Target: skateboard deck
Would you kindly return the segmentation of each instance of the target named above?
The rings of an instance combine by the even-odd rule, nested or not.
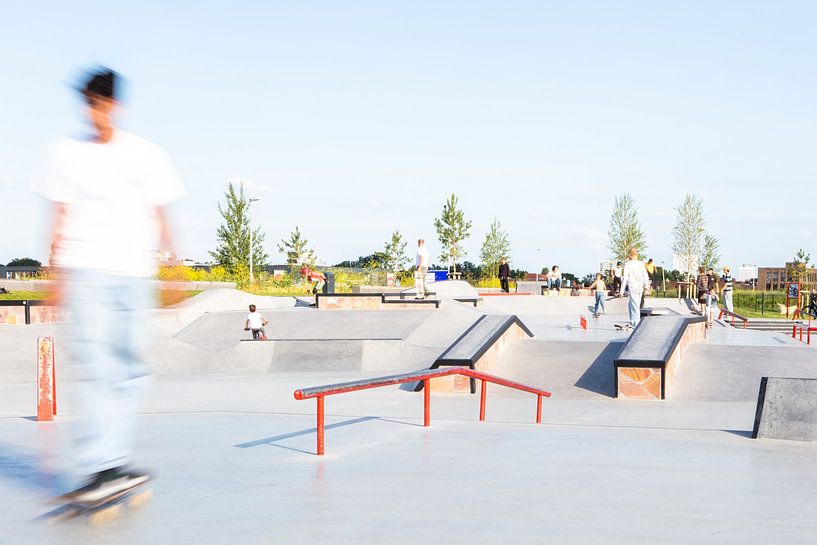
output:
[[[614,324],[614,326],[617,330],[622,331],[630,330],[631,328],[630,324]]]
[[[147,503],[152,498],[153,492],[143,484],[92,502],[83,502],[67,500],[63,502],[61,506],[42,516],[50,521],[64,521],[79,517],[86,517],[90,525],[99,526],[116,519],[123,515],[126,509],[136,509]]]

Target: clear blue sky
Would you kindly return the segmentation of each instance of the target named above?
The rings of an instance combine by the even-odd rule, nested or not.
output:
[[[282,261],[274,244],[298,224],[323,261],[332,263],[373,252],[398,228],[408,239],[435,239],[433,223],[447,195],[456,192],[474,230],[466,246],[469,260],[478,261],[480,243],[493,217],[499,219],[512,237],[512,266],[534,270],[540,247],[542,265],[559,264],[565,272],[590,273],[604,257],[607,226],[615,194],[627,191],[638,201],[649,244],[648,255],[669,262],[674,209],[687,191],[703,197],[709,230],[720,239],[724,264],[779,265],[801,247],[817,255],[817,153],[817,41],[814,37],[817,2],[720,1],[680,2],[471,2],[410,2],[19,2],[4,7],[0,27],[0,128],[0,193],[3,221],[0,262],[24,255],[45,259],[47,220],[44,205],[28,188],[47,140],[83,128],[78,102],[69,87],[80,71],[93,63],[107,63],[130,78],[124,127],[167,148],[186,181],[190,196],[174,207],[181,256],[204,261],[215,244],[219,202],[229,177],[243,176],[257,186],[256,218],[265,231],[272,262]]]

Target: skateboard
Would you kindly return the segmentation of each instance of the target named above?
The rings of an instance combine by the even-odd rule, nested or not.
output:
[[[63,502],[61,506],[44,515],[43,518],[53,521],[65,521],[82,516],[87,517],[88,522],[94,526],[100,526],[116,519],[123,515],[126,509],[136,509],[146,504],[154,496],[151,488],[144,488],[144,484],[116,493],[99,500],[90,502],[84,502],[67,500]]]
[[[614,324],[614,327],[619,331],[629,331],[631,328],[630,324]]]

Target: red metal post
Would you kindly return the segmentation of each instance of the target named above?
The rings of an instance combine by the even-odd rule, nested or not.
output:
[[[796,332],[797,326],[795,325],[793,325],[792,334],[792,338],[796,338]]]
[[[537,395],[537,406],[536,423],[539,424],[541,423],[542,400],[542,395]]]
[[[485,411],[487,392],[487,382],[483,379],[481,382],[480,412],[479,415],[480,422],[485,420]]]
[[[424,427],[430,427],[430,398],[431,388],[430,379],[424,379],[423,384],[424,382],[423,392],[424,390]]]
[[[317,396],[317,455],[324,455],[324,396]]]

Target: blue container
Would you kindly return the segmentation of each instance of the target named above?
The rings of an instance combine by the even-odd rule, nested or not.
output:
[[[448,271],[444,270],[431,270],[428,272],[434,273],[434,281],[444,281],[448,279]]]

